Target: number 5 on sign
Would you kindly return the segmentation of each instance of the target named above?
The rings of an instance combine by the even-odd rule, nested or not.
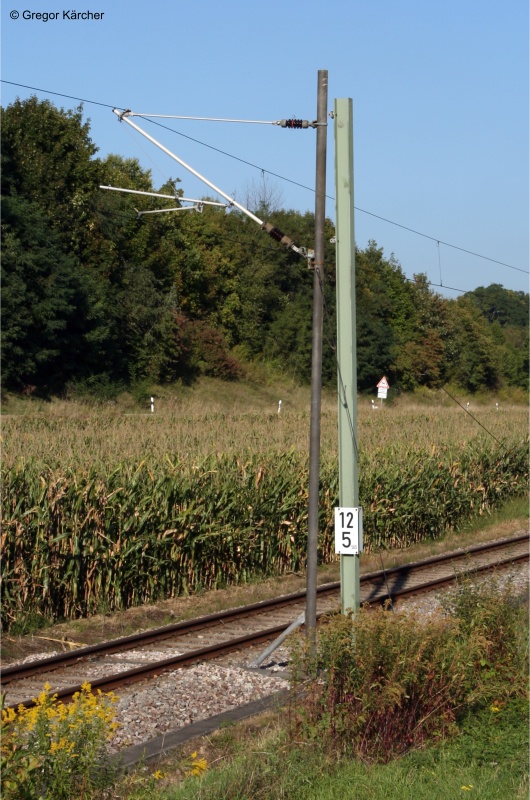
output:
[[[347,508],[339,507],[335,509],[335,553],[343,555],[356,555],[363,551],[363,526],[362,507],[357,507]]]

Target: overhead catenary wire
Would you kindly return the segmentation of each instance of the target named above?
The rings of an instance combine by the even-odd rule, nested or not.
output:
[[[355,210],[412,233],[439,243],[467,254],[525,274],[530,274],[529,270],[523,269],[484,255],[477,252],[445,241],[394,221],[355,205]],[[315,189],[267,169],[194,138],[146,117],[145,120],[162,127],[176,135],[186,138],[200,145],[213,150],[267,174],[303,189],[314,193]],[[111,104],[71,95],[3,79],[0,82],[34,91],[75,100],[85,103],[123,111],[124,107],[115,104]],[[327,199],[335,200],[333,196],[326,195]],[[443,287],[444,289],[452,287]]]
[[[19,87],[28,89],[69,99],[73,99],[85,103],[111,108],[117,107],[116,104],[110,104],[70,95],[23,84],[4,79],[0,79],[0,82]]]
[[[168,195],[159,193],[125,189],[101,185],[100,188],[105,189],[110,189],[116,191],[163,198],[173,200],[186,200],[189,202],[202,203],[205,205],[217,206],[226,208],[227,204],[204,200],[199,200],[182,197],[175,195]],[[242,246],[250,253],[260,250],[273,253],[277,252],[276,247],[256,242],[251,249],[246,241],[218,232],[219,238],[236,243]],[[433,288],[442,288],[447,291],[453,291],[462,294],[468,294],[470,290],[463,289],[429,281],[426,281],[426,285]],[[403,275],[404,280],[411,283],[416,283],[416,279]],[[357,271],[364,272],[369,272],[368,268],[357,266]],[[275,236],[272,237],[276,240]]]
[[[136,129],[204,182],[220,194],[230,200],[233,200],[221,190],[198,173],[192,168],[139,128],[128,120],[125,120]],[[337,359],[337,368],[343,397],[341,401],[345,407],[355,452],[358,456],[358,447],[351,413],[346,400],[346,394],[340,371],[340,367]],[[247,209],[234,201],[235,205],[248,216],[257,222],[276,240],[283,241],[282,233],[268,223],[264,223]],[[466,408],[443,387],[440,388],[455,402],[489,435],[502,447],[506,448],[504,444],[489,430]],[[322,295],[324,312],[329,316],[329,312],[326,304],[320,267],[324,264],[314,264],[315,275]],[[120,114],[115,107],[113,112],[119,115],[120,121],[126,119],[127,111]],[[299,248],[292,246],[293,251],[300,252]],[[441,267],[440,261],[440,285],[442,284]],[[336,343],[331,348],[336,352]],[[135,190],[124,190],[135,194]],[[157,213],[155,210],[143,213]],[[441,241],[437,240],[438,251],[440,242]],[[100,187],[104,188],[115,188],[113,187]],[[163,209],[166,211],[175,209]]]
[[[150,118],[156,118],[186,120],[234,123],[272,125],[290,129],[306,129],[310,127],[315,128],[318,126],[327,125],[327,123],[319,123],[316,121],[312,121],[300,119],[286,119],[270,121],[271,120],[254,120],[226,118],[218,118],[193,116],[158,114],[153,114],[142,112],[134,112],[130,111],[128,116],[139,116],[145,119]]]
[[[278,253],[277,249],[273,246],[260,242],[256,242],[250,247],[249,242],[235,238],[219,231],[216,236],[226,241],[230,241],[241,246],[251,254],[259,250],[271,253]],[[432,288],[442,288],[447,291],[453,291],[462,294],[467,294],[472,290],[467,290],[429,281],[425,281],[425,285]],[[122,190],[121,191],[127,191],[139,194],[145,194],[157,197],[163,197],[169,199],[175,199],[174,195],[162,195],[155,193],[143,192],[132,190]],[[210,205],[214,205],[225,206],[225,204],[218,204],[208,201],[201,200],[189,201],[190,202],[200,202]],[[403,275],[404,280],[411,283],[416,283],[416,279]],[[368,272],[370,271],[367,267],[357,266],[357,271],[362,272]],[[128,216],[124,214],[124,220]],[[112,188],[110,187],[99,187],[102,188]],[[187,199],[177,197],[177,199]]]
[[[129,112],[118,114],[117,108],[112,110],[119,115],[120,121],[125,120],[183,166],[224,197],[232,199],[196,171],[135,125],[125,118]],[[345,387],[340,374],[340,366],[337,358],[337,368],[341,390],[341,401],[346,411],[350,433],[355,451],[358,458],[358,445],[350,409],[347,402]],[[276,240],[284,241],[280,231],[269,224],[262,221],[238,203],[233,203],[249,217],[253,219]],[[443,391],[471,416],[474,421],[504,449],[505,445],[490,431],[466,408],[443,387],[441,387]],[[319,288],[322,295],[324,312],[330,317],[325,300],[321,269],[325,265],[322,263],[314,263],[313,267]],[[298,248],[292,246],[293,251],[300,252]],[[331,347],[336,353],[336,344]],[[440,264],[440,284],[442,281]],[[438,249],[440,243],[437,239]]]
[[[341,387],[341,397],[339,398],[345,409],[348,421],[348,425],[357,459],[358,457],[358,446],[351,414],[347,401],[345,388],[340,371],[340,366],[337,358],[335,358],[338,376]],[[507,445],[500,440],[463,405],[442,385],[441,390],[445,393],[461,408],[498,444],[505,450]],[[320,289],[322,293],[324,312],[330,322],[331,316],[327,307],[322,280],[319,278]],[[336,352],[336,339],[325,336],[328,345],[333,352]]]
[[[430,239],[437,243],[439,257],[440,259],[439,247],[441,243],[446,246],[505,267],[528,274],[528,270],[524,270],[492,258],[441,240],[418,231],[356,206],[356,210],[420,236]],[[76,100],[82,103],[87,103],[104,107],[110,108],[116,113],[124,111],[126,109],[115,104],[104,103],[62,93],[18,83],[4,79],[0,79],[4,83],[44,93]],[[184,136],[204,146],[209,147],[229,157],[234,158],[248,165],[258,169],[263,173],[267,173],[305,189],[314,192],[314,189],[277,174],[244,160],[185,135],[166,126],[161,126],[178,135]],[[490,431],[444,387],[441,387],[443,391],[455,402],[487,433],[502,447],[506,446]],[[208,184],[216,191],[223,196],[227,197],[231,204],[235,205],[252,217],[258,222],[264,226],[264,223],[241,206],[215,187],[213,184]],[[459,292],[466,293],[465,290],[458,289],[442,285],[441,264],[439,259],[440,277],[440,287]],[[351,431],[353,437],[355,450],[357,451],[357,444],[350,415],[347,408]],[[270,227],[269,232],[276,240],[281,232],[272,226],[268,226]],[[145,193],[133,190],[124,190],[139,194],[149,194],[156,196],[172,199],[176,198],[166,195],[154,195],[154,193]],[[231,120],[223,120],[221,121],[244,122],[252,122],[256,123],[259,121]],[[170,118],[187,119],[200,119],[191,117],[177,117],[175,116]],[[277,125],[289,121],[281,120],[283,121],[268,123]],[[301,125],[287,125],[282,127],[306,127]],[[319,272],[319,281],[321,290],[324,295],[320,274]],[[220,121],[222,120],[211,118],[202,118],[214,121]],[[139,114],[149,122],[148,116]],[[436,284],[428,282],[428,286],[438,286]],[[164,209],[158,211],[169,211],[178,209]],[[147,211],[141,213],[158,213],[155,211]],[[204,182],[209,183],[207,180],[199,176]],[[327,308],[324,302],[324,308],[328,314]],[[169,152],[162,146],[160,145],[165,152]],[[326,195],[330,199],[334,199],[332,196]],[[292,122],[303,122],[301,121],[293,120]],[[193,207],[189,207],[188,210],[193,210]],[[142,132],[150,139],[149,135]],[[112,187],[100,187],[103,188],[114,188]],[[414,279],[405,278],[410,281]],[[192,168],[188,168],[193,172]],[[216,205],[224,205],[220,203]]]
[[[501,261],[451,243],[442,240],[436,237],[426,234],[377,214],[369,211],[358,206],[354,206],[355,210],[380,220],[386,223],[400,228],[414,234],[467,254],[526,274],[530,274],[528,270],[516,267]],[[311,187],[293,180],[220,149],[181,132],[150,119],[145,120],[153,124],[158,125],[175,134],[190,140],[207,148],[213,150],[256,169],[267,174],[303,189],[314,193],[315,190]],[[334,201],[336,199],[331,195],[326,195],[326,198]]]

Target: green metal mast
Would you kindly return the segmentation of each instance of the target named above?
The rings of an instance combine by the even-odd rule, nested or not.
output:
[[[354,217],[353,116],[352,99],[335,99],[334,110],[335,143],[336,215],[336,266],[338,406],[339,448],[339,506],[349,508],[358,506],[357,396],[356,318]],[[356,611],[360,604],[360,574],[359,555],[340,555],[341,577],[341,602],[343,615],[348,609]]]

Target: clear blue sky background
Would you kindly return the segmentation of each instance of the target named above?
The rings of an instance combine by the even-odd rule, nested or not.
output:
[[[356,243],[363,248],[371,238],[399,260],[407,276],[424,271],[432,282],[465,290],[496,282],[512,289],[528,291],[529,197],[528,3],[524,0],[446,0],[442,4],[415,0],[327,0],[271,0],[267,3],[166,0],[42,0],[6,0],[2,2],[2,80],[143,112],[266,120],[288,117],[315,119],[318,69],[329,71],[329,110],[337,96],[354,99],[355,206],[440,240],[509,264],[517,270],[477,258],[356,211]],[[171,120],[162,122],[185,136],[145,124],[152,134],[215,184],[242,201],[250,184],[262,181],[262,171],[203,146],[207,144],[262,168],[287,209],[314,210],[315,130],[291,131],[269,126]],[[115,117],[110,108],[85,103],[93,138],[103,156],[110,152],[137,157],[145,168],[151,168],[155,185],[161,185],[168,177],[179,178],[187,196],[198,197],[209,193],[204,186]],[[102,21],[23,20],[22,13],[70,10],[105,12]],[[75,101],[2,83],[2,105],[36,94],[68,109]],[[330,125],[328,143],[328,196],[334,197],[333,129]],[[327,214],[334,219],[334,200],[328,199]],[[270,176],[271,172],[309,188]],[[19,19],[10,19],[11,11],[20,11]]]

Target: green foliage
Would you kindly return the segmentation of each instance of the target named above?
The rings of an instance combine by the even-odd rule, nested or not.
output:
[[[484,685],[489,684],[490,694],[502,696],[502,686],[516,680],[517,676],[525,673],[528,661],[527,643],[525,627],[522,623],[524,613],[522,609],[518,610],[519,603],[510,581],[506,582],[503,590],[499,589],[499,583],[495,578],[479,582],[471,576],[460,577],[456,589],[442,599],[442,606],[446,612],[459,621],[461,632],[469,637],[474,634],[482,639],[484,649],[479,662]]]
[[[216,329],[206,322],[200,320],[188,321],[181,317],[179,321],[187,354],[186,373],[199,374],[226,380],[234,380],[242,376],[242,370],[236,359],[231,356],[222,332]]]
[[[15,623],[11,626],[10,631],[11,635],[16,636],[24,636],[33,634],[43,629],[53,622],[37,611],[33,611],[29,609],[19,615]]]
[[[528,293],[506,289],[501,284],[492,284],[487,287],[479,287],[471,292],[466,293],[466,297],[473,299],[487,321],[491,323],[498,322],[503,328],[507,326],[528,327]]]
[[[451,301],[449,308],[449,326],[448,349],[452,357],[452,363],[448,371],[448,381],[461,386],[470,392],[475,392],[481,388],[495,389],[499,387],[501,374],[499,347],[492,338],[487,328],[487,323],[473,304],[465,298],[460,298],[455,301]]]
[[[89,684],[85,683],[69,705],[58,703],[56,695],[50,696],[48,683],[31,708],[2,708],[2,774],[1,779],[3,800],[70,800],[75,797],[79,800],[90,800],[102,796],[102,791],[113,783],[116,771],[111,767],[106,750],[107,743],[117,726],[114,720],[113,704],[116,699],[113,694],[91,693]]]
[[[59,233],[64,243],[77,255],[81,255],[86,241],[91,214],[91,196],[99,181],[99,162],[93,158],[97,150],[89,136],[89,122],[82,122],[82,106],[70,111],[58,110],[49,100],[39,101],[35,96],[23,101],[17,100],[2,112],[2,194],[13,197],[17,195],[36,204],[46,215],[53,229]]]
[[[413,322],[413,330],[403,330],[393,351],[395,376],[401,388],[408,391],[421,386],[436,388],[443,385],[447,381],[448,367],[448,325],[447,302],[430,290],[425,275],[416,275],[413,283],[407,285],[414,312],[410,317]]]
[[[2,357],[4,386],[21,390],[59,390],[70,376],[93,369],[98,356],[97,347],[91,337],[96,320],[87,313],[93,283],[75,256],[66,254],[63,250],[59,233],[49,228],[48,219],[37,204],[14,196],[4,198],[2,205],[3,226],[2,291]]]
[[[383,251],[371,240],[365,252],[356,251],[357,348],[357,382],[360,391],[373,390],[382,374],[388,373],[395,336],[391,321],[396,309],[387,290],[387,282],[393,271],[393,267],[383,258]]]
[[[470,708],[490,706],[490,713],[498,713],[510,697],[524,698],[526,691],[526,658],[521,645],[522,615],[512,604],[510,591],[490,584],[487,588],[461,585],[452,606],[453,616],[423,618],[413,613],[393,614],[383,609],[332,618],[319,629],[316,654],[311,654],[305,639],[300,644],[295,660],[291,707],[292,736],[297,740],[318,738],[335,751],[383,762],[456,732],[458,722]]]
[[[254,577],[276,575],[305,567],[306,554],[308,458],[295,452],[255,454],[249,451],[235,455],[211,455],[205,458],[176,457],[85,468],[52,468],[30,461],[4,468],[2,484],[3,526],[3,622],[8,627],[29,610],[54,618],[68,618],[95,613],[103,597],[112,611],[184,593],[245,582]],[[360,499],[365,511],[365,548],[400,547],[434,537],[526,490],[528,478],[528,451],[525,444],[497,452],[479,442],[461,451],[409,451],[386,458],[360,461]],[[319,563],[326,563],[334,558],[333,508],[338,504],[338,478],[335,458],[321,464]]]
[[[99,190],[100,184],[154,191],[152,176],[137,161],[112,154],[103,159],[97,158],[88,120],[84,120],[82,107],[67,112],[35,97],[9,105],[2,113],[3,356],[4,383],[11,390],[60,393],[69,385],[133,385],[143,380],[164,383],[180,380],[189,383],[204,374],[234,380],[243,372],[232,356],[234,348],[251,360],[265,360],[296,381],[309,382],[311,366],[313,279],[304,259],[266,237],[253,220],[240,213],[206,206],[201,214],[164,214],[138,218],[137,212],[178,204],[177,182],[169,179],[159,190],[177,197],[168,201]],[[431,292],[424,274],[409,282],[397,260],[372,241],[356,254],[358,387],[370,392],[384,373],[396,389],[436,388],[450,382],[470,392],[509,386],[528,388],[528,296],[493,283],[452,302]],[[336,382],[335,254],[332,221],[326,220],[323,283],[325,305],[323,365],[323,383]],[[266,186],[249,198],[267,220],[308,249],[314,245],[314,214],[280,209]]]

